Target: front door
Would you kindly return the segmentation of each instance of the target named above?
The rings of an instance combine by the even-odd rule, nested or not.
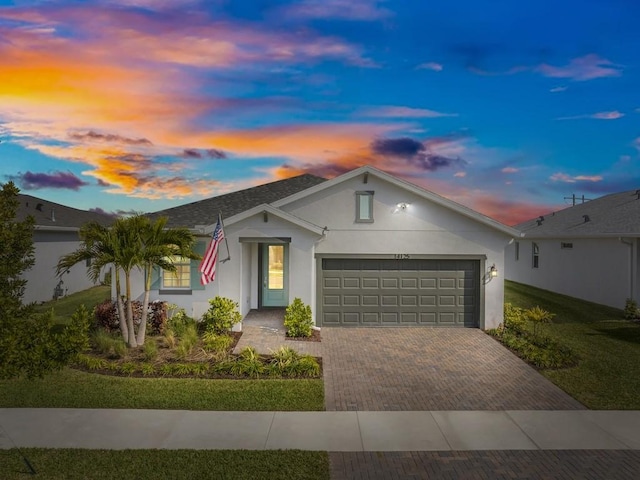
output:
[[[268,307],[283,306],[288,306],[288,244],[262,244],[262,306]]]

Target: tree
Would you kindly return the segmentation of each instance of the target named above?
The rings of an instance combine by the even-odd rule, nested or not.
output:
[[[15,220],[19,203],[18,195],[19,191],[11,181],[0,189],[0,378],[9,378],[25,374],[29,377],[42,376],[46,373],[63,367],[78,353],[87,346],[88,315],[83,305],[73,316],[70,323],[59,332],[54,331],[51,312],[41,315],[34,314],[32,306],[23,304],[22,300],[27,282],[22,276],[23,272],[32,267],[35,263],[33,239],[34,219],[30,217],[20,221]]]
[[[145,281],[145,293],[142,308],[142,319],[147,318],[152,280],[152,274],[155,267],[166,271],[175,272],[176,268],[171,261],[172,257],[179,256],[194,259],[201,257],[192,250],[196,238],[187,228],[166,228],[167,218],[162,216],[152,223],[147,217],[138,216],[138,222],[141,234],[141,258]],[[146,322],[141,322],[138,331],[136,340],[138,345],[145,344]]]
[[[89,276],[96,281],[102,269],[111,264],[113,270],[113,275],[116,286],[116,293],[121,331],[123,338],[131,348],[145,343],[146,321],[151,284],[151,273],[154,267],[175,272],[175,267],[170,260],[171,256],[178,255],[190,258],[200,258],[193,251],[194,236],[186,229],[166,229],[166,219],[162,218],[153,223],[145,216],[138,214],[130,217],[117,219],[112,226],[106,227],[95,224],[87,224],[80,232],[82,243],[77,250],[60,258],[57,268],[58,275],[77,263],[91,259],[91,265],[88,271]],[[136,333],[132,304],[131,274],[134,269],[141,269],[145,274],[145,297],[143,303],[142,319]],[[124,277],[125,289],[123,305],[121,292],[120,277],[121,272]]]

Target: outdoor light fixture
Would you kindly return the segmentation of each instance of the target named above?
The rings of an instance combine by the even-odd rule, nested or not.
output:
[[[489,274],[491,278],[494,278],[498,276],[498,271],[494,263],[490,268],[489,270]]]
[[[409,205],[409,203],[403,202],[399,203],[398,203],[396,207],[400,210],[402,211],[406,211]]]

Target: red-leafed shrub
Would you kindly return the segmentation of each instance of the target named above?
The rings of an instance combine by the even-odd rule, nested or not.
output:
[[[94,310],[95,328],[101,328],[109,332],[115,331],[119,330],[119,317],[116,302],[110,300],[106,300],[96,306]],[[155,301],[149,303],[147,328],[152,335],[163,334],[167,321],[167,309],[166,302],[160,301]],[[133,301],[132,306],[134,322],[136,326],[140,324],[142,313],[142,302],[138,301]],[[124,307],[126,312],[127,306],[125,302]]]

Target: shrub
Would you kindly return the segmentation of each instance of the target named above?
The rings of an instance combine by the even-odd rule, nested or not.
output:
[[[206,311],[202,317],[202,324],[205,330],[213,332],[217,334],[222,334],[231,330],[233,326],[241,321],[242,317],[238,310],[239,306],[238,303],[228,298],[218,296],[209,300],[210,308]]]
[[[76,363],[81,366],[89,370],[95,371],[96,370],[103,370],[107,368],[107,363],[104,359],[96,357],[89,355],[80,354],[76,359]]]
[[[141,366],[141,373],[145,376],[150,376],[155,374],[156,372],[154,365],[150,363],[142,363]]]
[[[525,310],[523,314],[525,318],[533,324],[533,335],[536,336],[538,335],[538,330],[540,325],[544,323],[551,323],[551,321],[555,316],[555,314],[543,309],[538,306],[536,306],[529,309]]]
[[[214,359],[219,361],[226,357],[233,342],[233,338],[228,335],[218,335],[212,332],[205,332],[203,335],[203,347],[205,351],[211,353]]]
[[[119,370],[122,374],[130,375],[134,373],[135,373],[136,369],[137,368],[135,363],[133,362],[127,362],[121,364]]]
[[[283,346],[272,352],[272,357],[270,363],[270,372],[279,376],[295,375],[299,356],[297,352],[288,346]]]
[[[116,338],[118,339],[114,339],[113,348],[113,353],[116,358],[123,358],[127,355],[128,351],[128,348],[126,342],[121,338]]]
[[[116,304],[112,300],[108,299],[94,306],[94,310],[95,328],[102,329],[108,332],[112,332],[119,329],[119,321]]]
[[[299,358],[296,368],[296,374],[300,376],[307,377],[316,377],[320,375],[320,366],[317,360],[313,356],[309,355],[304,355]]]
[[[171,329],[176,337],[181,337],[186,329],[191,325],[196,327],[196,323],[193,318],[187,315],[185,309],[180,309],[173,315],[168,319],[166,328]]]
[[[310,306],[304,304],[300,298],[295,298],[293,302],[287,307],[284,319],[284,325],[287,329],[287,335],[290,337],[307,337],[311,336],[312,330],[312,315]]]
[[[167,347],[171,349],[175,348],[177,340],[176,337],[175,333],[172,328],[167,328],[164,333],[164,340]]]
[[[127,346],[124,340],[120,337],[101,329],[94,331],[92,338],[92,341],[96,350],[102,354],[112,358],[121,358],[125,356],[127,352]]]
[[[256,350],[252,347],[245,347],[240,353],[238,357],[231,367],[231,373],[238,376],[247,376],[251,378],[257,378],[265,372],[266,368]]]
[[[143,348],[143,355],[146,361],[150,361],[155,359],[158,355],[158,347],[156,342],[153,338],[144,343]]]
[[[524,312],[522,308],[514,306],[509,303],[504,303],[504,328],[516,332],[525,332],[526,321],[524,317]]]
[[[149,303],[149,311],[147,321],[147,330],[152,335],[159,335],[163,334],[166,328],[168,319],[167,310],[167,302],[157,300]]]
[[[627,297],[624,310],[624,318],[628,320],[632,320],[636,319],[640,316],[640,312],[638,308],[638,303],[634,300]]]

